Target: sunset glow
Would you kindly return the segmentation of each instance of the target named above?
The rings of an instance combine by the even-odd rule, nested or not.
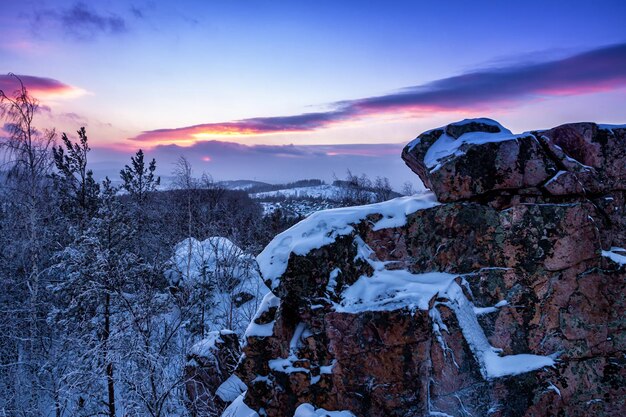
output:
[[[255,163],[254,170],[270,177],[284,161],[298,159],[333,161],[356,165],[383,158],[393,158],[398,146],[425,130],[461,118],[492,116],[518,131],[541,125],[548,127],[577,119],[619,124],[626,122],[626,36],[620,16],[626,14],[626,3],[608,0],[600,6],[576,1],[564,10],[561,4],[533,1],[522,4],[477,1],[469,9],[464,2],[358,2],[274,3],[251,1],[244,5],[183,0],[176,3],[132,4],[119,0],[83,3],[72,0],[50,0],[40,5],[23,2],[6,2],[0,22],[0,89],[11,94],[18,86],[9,72],[17,73],[42,106],[37,125],[72,134],[81,126],[86,126],[96,159],[114,174],[128,155],[141,147],[167,161],[177,153],[220,170],[222,161],[245,161],[253,153],[261,162],[270,148],[273,162]],[[613,13],[596,14],[598,6]],[[214,175],[231,175],[225,170]],[[540,10],[541,20],[532,12]]]

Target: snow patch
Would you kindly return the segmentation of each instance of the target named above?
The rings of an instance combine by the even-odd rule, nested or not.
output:
[[[626,124],[598,124],[598,127],[602,129],[608,130],[612,132],[613,129],[626,129]]]
[[[311,332],[306,323],[299,323],[296,327],[290,342],[289,356],[286,358],[280,358],[269,360],[268,363],[270,369],[280,372],[287,373],[299,372],[310,373],[310,370],[302,367],[297,367],[293,366],[293,363],[301,359],[296,356],[299,349],[303,344],[303,340],[310,336]]]
[[[299,359],[295,356],[291,356],[287,358],[282,358],[272,359],[268,361],[268,366],[273,370],[278,372],[287,373],[295,373],[297,372],[310,373],[310,370],[302,367],[296,367],[292,364]]]
[[[219,331],[215,331],[209,332],[205,338],[196,343],[191,347],[189,351],[189,355],[194,355],[199,357],[210,358],[215,357],[215,353],[220,349],[217,346],[218,343],[224,343],[224,341],[220,336],[225,335],[233,334],[234,332],[227,330],[221,330]]]
[[[549,382],[548,385],[547,390],[549,390],[553,391],[558,394],[559,397],[561,397],[561,393],[558,387],[557,387],[551,382]]]
[[[625,249],[618,247],[612,247],[609,251],[603,250],[602,252],[602,256],[607,257],[610,259],[614,262],[621,265],[626,265],[626,249]],[[620,252],[621,253],[616,253],[616,252]]]
[[[544,185],[544,187],[548,186],[550,184],[555,181],[562,175],[568,173],[568,171],[559,170],[550,180],[548,180]]]
[[[491,119],[485,118],[479,118],[475,119],[467,119],[450,124],[459,126],[471,123],[479,123],[494,126],[498,128],[499,132],[494,133],[484,132],[469,132],[464,134],[457,138],[445,134],[446,126],[430,130],[421,134],[430,133],[435,130],[442,130],[444,133],[429,147],[424,158],[424,163],[431,172],[435,171],[441,167],[441,162],[451,156],[462,156],[465,152],[463,149],[470,145],[477,145],[494,142],[500,142],[519,139],[519,138],[529,136],[529,134],[514,134],[499,123]],[[421,141],[420,136],[408,144],[410,150]]]
[[[273,307],[278,308],[280,305],[280,299],[271,292],[268,292],[264,297],[257,311],[248,326],[244,335],[245,340],[249,337],[267,337],[271,336],[273,332],[274,320],[265,324],[257,324],[256,320],[260,318],[263,314],[268,312]]]
[[[331,271],[329,278],[326,290],[329,294],[334,292],[337,285],[337,278],[341,272],[340,268],[336,268]]]
[[[428,310],[430,300],[439,293],[445,294],[448,288],[458,275],[439,272],[434,272],[419,274],[413,274],[404,270],[392,270],[378,269],[370,276],[362,276],[342,293],[342,302],[334,308],[337,312],[356,313],[364,311],[372,311],[395,310],[401,308]]]
[[[463,293],[459,284],[450,286],[446,294],[449,302],[442,303],[454,311],[464,337],[476,359],[479,364],[481,373],[485,379],[489,380],[500,377],[520,374],[555,365],[554,359],[548,356],[528,354],[520,354],[500,356],[501,350],[491,346],[478,321],[472,304]]]
[[[220,385],[216,391],[216,395],[220,397],[224,402],[229,403],[234,401],[242,394],[247,390],[247,387],[240,378],[233,374],[225,381]]]
[[[224,411],[220,417],[259,417],[258,413],[247,406],[244,401],[245,393],[243,393],[236,398]]]
[[[317,409],[308,403],[304,403],[299,406],[295,411],[293,417],[356,417],[352,412],[348,411],[328,411],[322,408],[317,408]]]
[[[477,316],[488,314],[496,312],[502,307],[508,305],[508,301],[504,300],[503,300],[490,307],[478,307],[474,306],[473,308],[474,312]]]

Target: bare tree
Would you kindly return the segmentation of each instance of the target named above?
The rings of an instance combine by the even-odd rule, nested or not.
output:
[[[197,182],[192,175],[192,168],[190,163],[184,156],[180,156],[175,166],[174,173],[174,184],[179,190],[183,191],[186,202],[187,220],[188,253],[186,271],[187,275],[190,274],[192,255],[192,251],[193,247],[192,243],[193,209],[192,205],[193,191],[198,186]]]
[[[386,177],[382,177],[378,176],[375,180],[373,186],[373,191],[375,195],[378,202],[386,201],[390,199],[392,195],[393,191],[388,178]]]
[[[401,193],[406,196],[410,196],[416,193],[413,185],[411,182],[407,181],[403,184],[402,188]]]
[[[341,204],[345,206],[363,205],[374,202],[374,194],[372,191],[372,182],[365,173],[360,176],[353,174],[348,168],[345,180],[340,180],[335,178],[334,184],[339,185],[342,191],[341,196]]]
[[[17,247],[15,252],[21,265],[16,268],[15,285],[24,286],[26,291],[23,310],[26,321],[25,326],[18,323],[17,331],[25,327],[28,335],[16,335],[16,344],[18,363],[17,375],[28,375],[29,381],[16,382],[16,389],[25,389],[29,404],[22,405],[23,413],[37,415],[41,385],[38,379],[39,362],[42,351],[42,343],[36,342],[42,333],[38,331],[38,326],[43,323],[40,319],[42,283],[42,251],[46,248],[45,219],[48,215],[46,193],[46,178],[52,165],[50,150],[56,135],[54,130],[41,131],[35,128],[34,120],[39,108],[39,101],[30,95],[22,81],[17,75],[10,74],[16,81],[17,89],[10,94],[0,89],[0,117],[5,120],[4,130],[9,133],[0,143],[0,148],[5,168],[8,173],[6,186],[12,194],[11,204],[16,206],[13,230],[18,238],[11,244]]]
[[[29,237],[32,244],[30,256],[33,269],[31,278],[36,280],[39,273],[39,254],[37,250],[37,246],[39,228],[38,203],[41,199],[40,191],[52,166],[52,161],[50,157],[50,149],[54,145],[56,134],[54,130],[41,131],[35,128],[33,121],[39,107],[39,101],[29,94],[21,79],[17,75],[11,74],[19,84],[19,88],[10,96],[0,89],[0,116],[6,120],[5,129],[10,134],[4,141],[0,142],[0,148],[3,152],[4,162],[8,166],[9,178],[12,179],[13,191],[24,196],[23,203],[28,214]],[[37,288],[35,284],[31,290],[36,292]]]

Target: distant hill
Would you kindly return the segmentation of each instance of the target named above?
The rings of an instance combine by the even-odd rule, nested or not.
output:
[[[262,199],[274,197],[297,198],[317,198],[335,200],[339,200],[343,188],[332,185],[322,184],[321,185],[292,187],[291,188],[287,187],[270,191],[251,193],[250,196],[255,199]]]
[[[268,183],[258,181],[250,180],[230,180],[226,181],[221,181],[216,183],[217,186],[231,190],[243,190],[248,191],[253,188],[260,187],[270,187],[273,185]]]

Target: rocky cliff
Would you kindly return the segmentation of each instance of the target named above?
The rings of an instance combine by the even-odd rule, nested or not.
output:
[[[318,212],[275,238],[258,258],[263,277],[271,289],[246,332],[245,346],[235,374],[248,388],[225,412],[224,416],[370,416],[614,416],[626,414],[626,323],[625,316],[626,248],[626,127],[580,123],[515,135],[490,119],[467,120],[426,132],[407,145],[401,157],[433,193],[393,200],[379,204]]]

